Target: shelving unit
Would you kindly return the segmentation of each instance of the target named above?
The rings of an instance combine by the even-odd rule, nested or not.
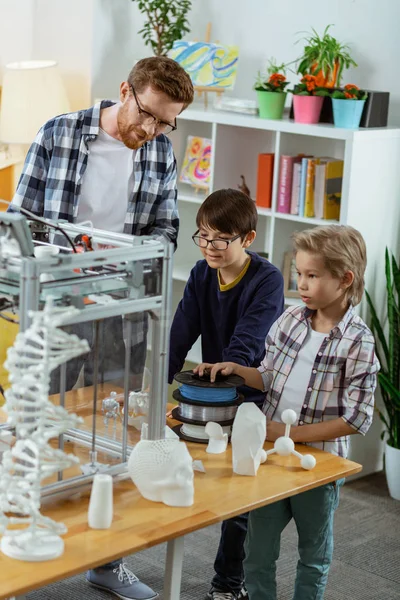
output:
[[[204,109],[195,105],[182,113],[178,119],[178,129],[171,136],[177,160],[179,174],[182,165],[188,134],[212,139],[212,154],[210,192],[222,188],[237,188],[242,173],[254,198],[256,193],[258,153],[275,152],[274,174],[271,209],[258,208],[259,218],[257,237],[251,249],[268,253],[271,262],[282,270],[284,253],[290,249],[290,237],[293,232],[329,222],[324,220],[277,213],[276,206],[280,155],[302,153],[340,158],[344,160],[344,168],[340,223],[352,225],[361,231],[367,244],[369,262],[366,278],[367,289],[378,294],[383,284],[383,259],[385,245],[397,251],[399,245],[400,211],[400,128],[384,128],[351,130],[336,128],[329,124],[307,125],[294,123],[288,119],[277,121],[261,119],[257,117]],[[199,251],[190,238],[196,228],[195,219],[198,208],[207,194],[197,193],[189,185],[178,184],[178,203],[181,223],[177,249],[174,260],[173,310],[177,306],[191,269],[202,256]],[[196,362],[201,358],[199,347],[192,349],[190,358]],[[295,303],[297,299],[287,298],[287,305]]]

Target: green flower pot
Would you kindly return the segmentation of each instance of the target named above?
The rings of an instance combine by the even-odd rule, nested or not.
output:
[[[259,114],[260,118],[267,119],[281,119],[283,114],[287,93],[285,92],[281,93],[277,92],[263,91],[257,91],[257,95],[259,107]]]

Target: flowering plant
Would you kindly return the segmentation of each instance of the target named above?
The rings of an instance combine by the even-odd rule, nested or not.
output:
[[[328,96],[329,92],[326,88],[317,86],[317,78],[313,75],[307,74],[302,77],[299,84],[295,85],[294,89],[289,91],[295,95],[310,96]]]
[[[265,91],[282,93],[286,91],[285,88],[290,83],[286,81],[286,68],[285,64],[278,65],[275,63],[275,59],[271,59],[268,64],[266,74],[262,74],[259,70],[254,89],[257,91]]]
[[[345,85],[343,90],[338,90],[334,91],[331,95],[332,98],[337,99],[365,100],[368,96],[366,91],[362,90],[352,83]]]

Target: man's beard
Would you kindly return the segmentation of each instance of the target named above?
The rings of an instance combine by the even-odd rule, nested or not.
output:
[[[129,148],[133,150],[137,150],[147,142],[152,137],[148,137],[145,131],[139,128],[141,127],[130,124],[126,114],[125,106],[121,106],[118,112],[117,117],[117,121],[118,131],[121,139],[124,144]]]

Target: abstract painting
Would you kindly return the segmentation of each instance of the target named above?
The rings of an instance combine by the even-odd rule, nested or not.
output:
[[[236,79],[239,51],[237,46],[224,46],[216,43],[198,42],[192,42],[180,40],[175,42],[173,47],[170,53],[170,57],[180,64],[189,74],[194,85],[198,87],[220,88],[221,89],[232,90]]]
[[[186,150],[180,175],[180,182],[203,188],[208,188],[210,184],[211,143],[211,140],[206,138],[192,136],[188,136]]]

